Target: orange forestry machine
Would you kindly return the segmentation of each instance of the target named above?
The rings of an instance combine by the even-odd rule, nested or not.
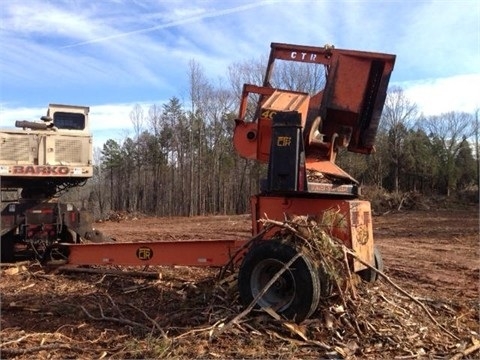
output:
[[[231,262],[239,263],[238,282],[240,298],[246,306],[261,292],[274,275],[299,253],[294,245],[277,238],[272,231],[263,232],[263,223],[259,220],[266,217],[283,222],[286,217],[301,216],[321,218],[324,213],[333,210],[342,216],[347,225],[333,229],[333,235],[354,251],[362,261],[379,269],[383,266],[381,256],[373,241],[371,203],[359,199],[359,183],[334,163],[340,147],[356,153],[368,154],[372,152],[390,77],[396,56],[388,54],[336,49],[332,46],[317,47],[272,43],[263,86],[245,84],[233,138],[235,148],[240,156],[269,164],[267,178],[261,183],[261,193],[251,196],[252,233],[257,242],[248,239],[228,240],[163,241],[135,243],[55,244],[55,258],[48,259],[74,265],[96,264],[135,265],[162,265],[223,266]],[[311,315],[316,309],[322,296],[326,294],[328,285],[314,258],[302,253],[257,302],[259,306],[272,308],[285,317],[299,322]],[[271,84],[276,81],[274,63],[290,82],[294,82],[293,72],[302,70],[302,76],[312,73],[311,93],[276,88]],[[374,281],[377,273],[353,258],[349,267],[367,281]],[[319,72],[324,75],[318,87]]]

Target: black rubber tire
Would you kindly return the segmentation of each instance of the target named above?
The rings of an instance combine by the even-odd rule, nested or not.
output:
[[[375,282],[378,278],[379,277],[377,272],[369,268],[357,272],[361,279],[367,282],[371,283]],[[381,255],[381,253],[377,246],[374,246],[374,268],[382,272],[384,271],[384,266],[383,259]]]
[[[10,232],[0,237],[0,262],[3,263],[11,263],[15,262],[15,251],[13,235],[12,236]]]
[[[77,234],[72,230],[65,226],[63,226],[62,231],[60,235],[60,242],[63,243],[70,243],[75,244],[73,243],[77,243],[80,241],[77,241]]]
[[[270,307],[286,318],[299,323],[310,316],[317,309],[321,294],[321,283],[318,269],[310,258],[302,254],[279,278],[257,303],[256,307]],[[240,298],[244,306],[248,306],[279,270],[297,254],[296,248],[292,245],[275,240],[265,240],[251,249],[246,255],[239,270],[238,283]]]
[[[51,262],[53,261],[62,262],[66,263],[67,260],[69,256],[70,251],[69,248],[61,244],[54,244],[52,245],[47,247],[41,258],[39,260],[42,264],[47,265]]]

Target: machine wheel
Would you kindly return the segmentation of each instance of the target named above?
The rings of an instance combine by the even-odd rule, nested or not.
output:
[[[368,268],[358,272],[358,274],[361,278],[363,280],[370,283],[374,282],[378,279],[378,275],[375,271],[370,268]],[[375,245],[374,250],[374,263],[375,269],[376,269],[383,272],[384,270],[384,265],[380,250]]]
[[[0,237],[0,262],[3,263],[11,263],[15,262],[15,246],[14,239],[10,232]]]
[[[45,251],[41,259],[38,260],[40,260],[42,264],[46,265],[50,263],[50,264],[56,262],[57,264],[61,264],[66,263],[67,260],[69,255],[69,249],[66,247],[59,244],[55,244],[53,245],[48,247]]]
[[[307,255],[302,255],[289,267],[257,302],[256,307],[270,307],[288,319],[299,322],[310,316],[317,308],[321,293],[321,284],[318,270],[313,261]],[[246,255],[240,268],[238,278],[239,293],[243,305],[248,306],[264,287],[297,253],[295,246],[274,240],[266,240],[251,249]]]
[[[71,244],[77,243],[79,242],[77,234],[72,230],[65,226],[64,226],[60,235],[60,242],[65,243],[73,243]]]

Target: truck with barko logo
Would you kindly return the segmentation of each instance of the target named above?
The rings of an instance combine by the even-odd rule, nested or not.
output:
[[[40,121],[19,120],[15,122],[15,128],[0,130],[0,186],[2,194],[2,201],[0,221],[1,262],[8,262],[20,259],[36,258],[41,260],[50,255],[53,245],[60,242],[79,243],[85,240],[101,241],[104,237],[92,228],[93,218],[87,210],[78,208],[74,203],[62,203],[59,199],[59,195],[71,188],[83,185],[93,174],[93,160],[92,137],[89,126],[89,107],[72,105],[50,104],[46,116],[42,116]]]

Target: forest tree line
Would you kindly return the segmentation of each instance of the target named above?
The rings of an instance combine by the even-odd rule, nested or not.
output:
[[[259,191],[260,180],[266,177],[266,165],[239,157],[233,147],[233,132],[243,83],[261,84],[263,67],[260,62],[253,61],[231,65],[226,78],[215,83],[207,78],[198,64],[192,61],[188,71],[189,91],[186,102],[172,96],[166,104],[152,105],[147,109],[137,105],[130,112],[133,134],[120,141],[108,139],[102,148],[95,150],[95,174],[88,187],[90,205],[94,204],[102,215],[110,211],[138,212],[158,216],[187,216],[217,214],[237,214],[249,212],[249,196]],[[478,119],[479,113],[450,112],[435,116],[425,116],[419,112],[416,104],[406,97],[401,88],[392,87],[388,91],[376,139],[375,152],[371,155],[361,155],[342,151],[337,158],[337,164],[359,181],[361,185],[382,188],[390,192],[416,191],[426,195],[439,195],[452,196],[465,189],[478,187],[479,172]],[[283,66],[276,79],[276,87],[311,92],[321,86],[321,72],[308,72],[296,65]]]

